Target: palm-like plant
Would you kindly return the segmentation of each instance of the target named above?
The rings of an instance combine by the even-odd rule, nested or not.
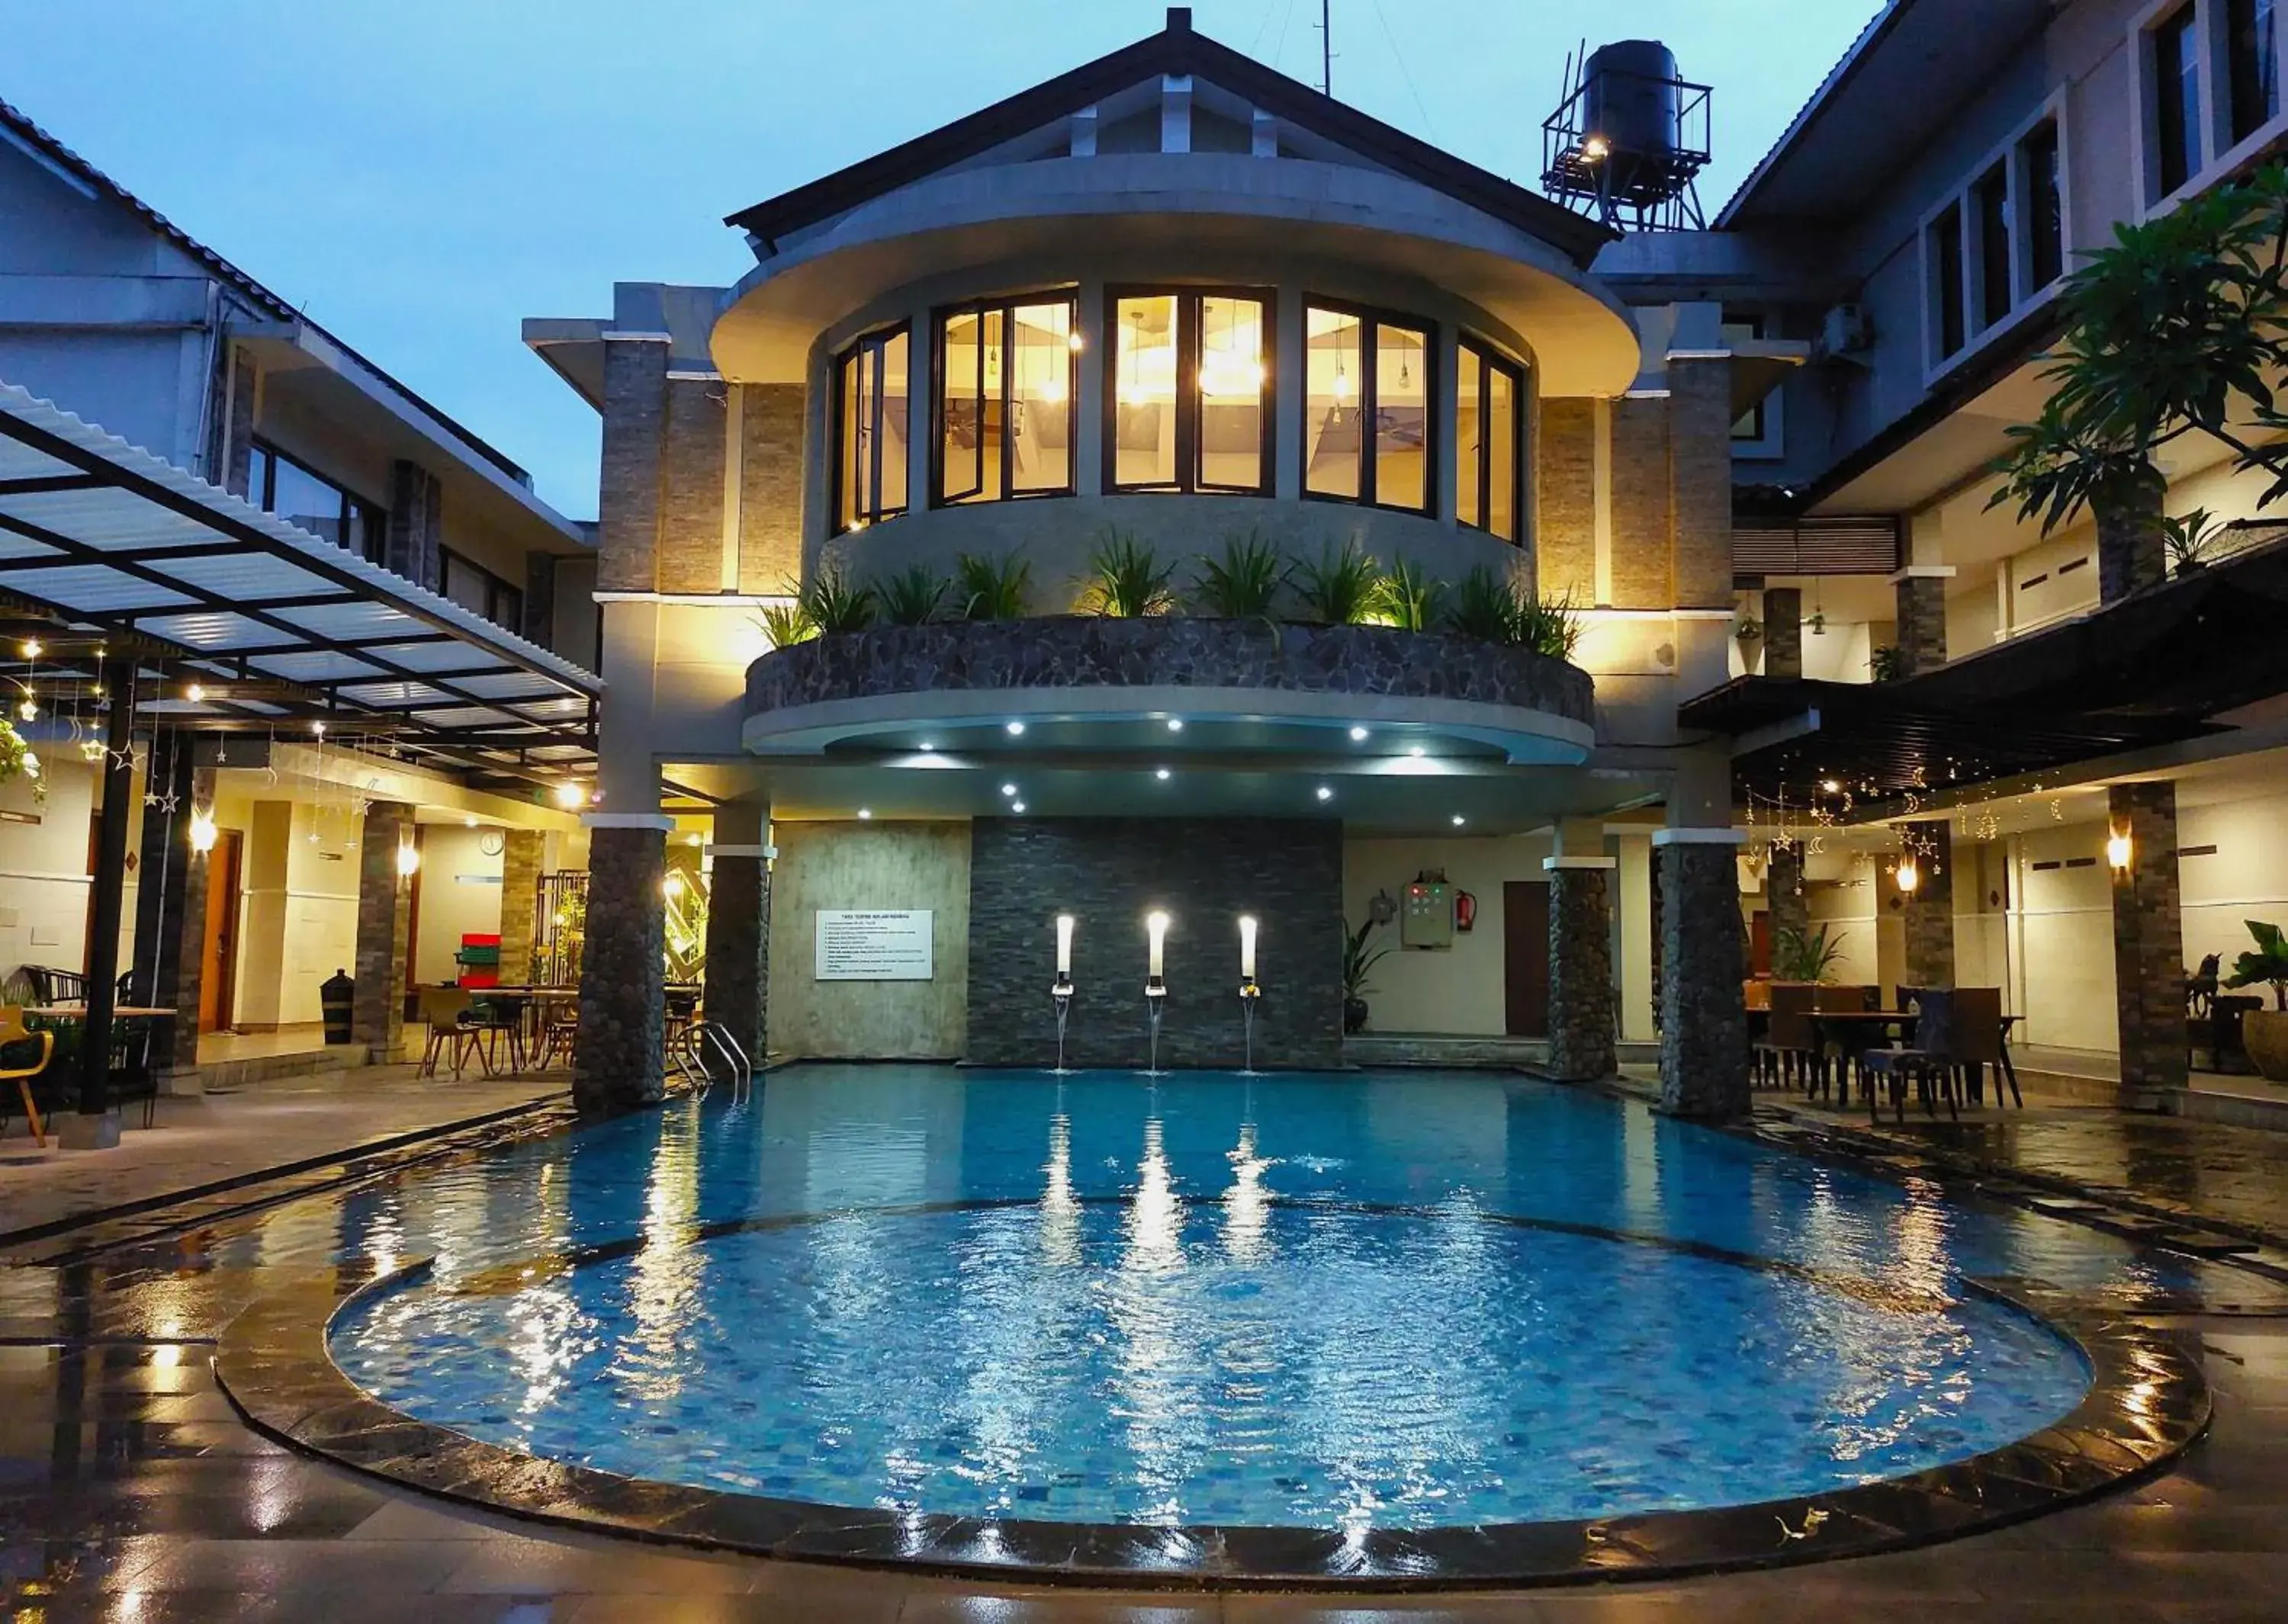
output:
[[[957,618],[973,622],[1022,619],[1029,612],[1031,586],[1030,564],[1013,551],[995,559],[965,553],[957,556],[952,597]]]
[[[815,574],[801,586],[796,597],[798,608],[821,635],[837,635],[865,630],[876,622],[878,606],[874,591],[870,586],[851,586],[838,566],[830,566]]]
[[[1476,640],[1505,645],[1516,641],[1518,596],[1510,582],[1482,564],[1473,568],[1455,588],[1447,613],[1447,625],[1458,635]]]
[[[871,586],[885,622],[896,626],[919,626],[939,618],[952,588],[952,582],[945,576],[918,563],[900,573],[874,582]]]
[[[2233,973],[2223,985],[2234,990],[2259,985],[2269,986],[2275,994],[2276,1009],[2288,1013],[2288,937],[2278,925],[2247,920],[2246,925],[2257,945],[2255,951],[2238,955]]]
[[[1569,660],[1577,646],[1582,628],[1569,593],[1555,598],[1517,593],[1513,642],[1553,659]]]
[[[2220,543],[2228,527],[2205,509],[2197,509],[2182,516],[2165,518],[2162,521],[2163,538],[2171,561],[2179,574],[2194,573],[2205,567],[2210,556]]]
[[[1370,918],[1347,935],[1342,971],[1344,994],[1347,1000],[1361,998],[1372,988],[1368,978],[1371,970],[1391,950],[1386,947],[1369,947],[1369,940],[1377,923]]]
[[[1207,615],[1232,619],[1267,618],[1272,614],[1279,591],[1287,584],[1291,569],[1275,548],[1256,530],[1226,538],[1220,557],[1201,554],[1191,595],[1197,606]]]
[[[1154,549],[1125,531],[1108,527],[1092,556],[1091,571],[1082,598],[1083,607],[1105,617],[1134,618],[1166,614],[1176,606],[1172,583],[1176,566],[1161,564]]]
[[[1418,632],[1432,630],[1439,622],[1448,590],[1443,582],[1430,579],[1418,562],[1402,559],[1376,584],[1375,614],[1387,624],[1402,630]]]
[[[1844,933],[1837,931],[1831,937],[1829,925],[1823,923],[1808,930],[1785,926],[1776,933],[1773,946],[1773,973],[1776,979],[1787,982],[1824,984],[1834,978],[1844,955]]]
[[[798,601],[791,604],[768,606],[762,610],[760,619],[762,627],[773,648],[785,647],[814,638],[818,635],[818,629]]]
[[[1361,550],[1355,542],[1347,542],[1339,551],[1330,545],[1323,549],[1319,560],[1299,565],[1296,577],[1297,592],[1309,618],[1325,625],[1348,625],[1364,622],[1373,612],[1381,575],[1378,562]]]

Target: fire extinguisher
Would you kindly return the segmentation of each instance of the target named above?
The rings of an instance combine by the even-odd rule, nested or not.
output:
[[[1464,933],[1470,932],[1474,928],[1477,905],[1474,895],[1466,891],[1457,890],[1455,900],[1455,922],[1457,931]]]

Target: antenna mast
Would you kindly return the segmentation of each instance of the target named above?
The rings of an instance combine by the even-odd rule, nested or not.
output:
[[[1322,92],[1331,99],[1331,0],[1322,0],[1323,69]]]

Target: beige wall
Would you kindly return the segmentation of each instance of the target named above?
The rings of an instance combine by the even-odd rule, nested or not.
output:
[[[258,1030],[318,1021],[322,1017],[318,988],[328,977],[354,964],[361,817],[338,799],[322,804],[221,796],[218,803],[218,826],[242,830],[242,905],[234,1014],[236,1026]]]
[[[26,963],[78,971],[85,962],[91,830],[97,808],[98,773],[70,746],[37,740],[33,745],[44,765],[41,783],[21,775],[0,787],[0,809],[36,819],[38,822],[0,821],[0,978]],[[123,888],[118,963],[122,973],[131,968],[138,876],[131,868]],[[127,851],[139,852],[142,780],[135,779]]]
[[[1393,948],[1370,975],[1370,1030],[1501,1036],[1505,1030],[1505,881],[1545,882],[1541,864],[1552,848],[1545,836],[1487,839],[1354,840],[1345,846],[1344,911],[1349,929],[1366,921],[1370,901],[1381,890],[1397,899],[1422,869],[1442,867],[1450,883],[1474,895],[1478,902],[1474,931],[1456,936],[1452,951],[1402,951],[1396,921],[1374,934],[1374,944]]]
[[[966,823],[779,823],[772,830],[780,852],[774,867],[770,949],[769,1019],[773,1049],[798,1058],[948,1058],[961,1056],[966,1045],[969,914],[970,831]],[[821,982],[814,978],[816,917],[821,909],[933,910],[933,978],[926,982]]]
[[[420,910],[412,978],[425,985],[457,980],[460,970],[455,958],[463,933],[495,933],[500,929],[502,854],[486,855],[480,840],[488,831],[497,838],[502,832],[442,824],[425,824],[420,828],[421,859]]]
[[[2118,1048],[2112,948],[2111,880],[2103,859],[2106,828],[2099,823],[2062,824],[2030,831],[2012,841],[2014,887],[2011,935],[2025,1019],[2015,1038],[2037,1045],[2106,1050]],[[2093,857],[2099,860],[2093,867],[2037,870],[2035,864]]]

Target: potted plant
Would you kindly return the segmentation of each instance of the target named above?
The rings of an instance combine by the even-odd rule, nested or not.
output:
[[[1367,978],[1372,968],[1390,951],[1386,947],[1370,948],[1368,943],[1378,922],[1371,917],[1347,937],[1343,964],[1344,1030],[1347,1035],[1364,1031],[1370,1010],[1364,994],[1370,989]]]
[[[2257,945],[2255,951],[2240,953],[2225,986],[2235,989],[2269,985],[2276,1000],[2273,1010],[2251,1010],[2243,1018],[2242,1033],[2244,1050],[2262,1076],[2270,1081],[2288,1081],[2288,939],[2278,925],[2249,920],[2245,924]]]
[[[1781,929],[1775,938],[1772,955],[1773,979],[1778,982],[1824,984],[1831,980],[1843,956],[1843,932],[1836,932],[1831,938],[1829,925],[1823,923],[1807,931],[1789,927]]]
[[[1869,662],[1871,679],[1878,684],[1903,680],[1909,674],[1908,661],[1904,648],[1893,645],[1877,646],[1871,652]]]
[[[2164,539],[2175,576],[2181,577],[2207,569],[2209,555],[2216,549],[2227,527],[2205,509],[2197,509],[2186,515],[2162,519]]]

